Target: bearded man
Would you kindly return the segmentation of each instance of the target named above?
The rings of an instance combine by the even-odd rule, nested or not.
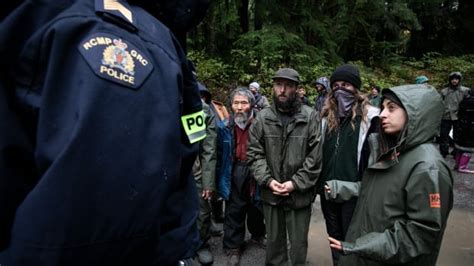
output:
[[[250,145],[247,155],[251,170],[260,188],[267,235],[266,265],[306,265],[306,260],[308,241],[307,242],[311,213],[311,205],[315,198],[315,186],[319,177],[321,166],[320,123],[316,110],[306,105],[302,105],[297,94],[297,89],[300,82],[299,74],[292,68],[284,68],[277,71],[273,77],[273,106],[259,112],[250,130]],[[286,245],[289,239],[290,245]]]
[[[462,74],[459,72],[453,72],[449,75],[448,80],[449,82],[447,87],[441,90],[441,95],[443,99],[445,109],[444,114],[442,118],[440,130],[440,152],[443,157],[446,157],[449,153],[449,134],[452,129],[453,131],[453,139],[456,144],[457,140],[457,137],[459,129],[458,126],[458,117],[459,105],[462,100],[469,94],[470,89],[461,85],[462,79]],[[455,148],[451,153],[455,159],[457,152]]]
[[[249,135],[249,129],[254,119],[254,113],[252,107],[255,103],[255,99],[251,91],[245,88],[237,88],[231,94],[231,103],[233,114],[229,124],[232,129],[233,155],[234,160],[233,163],[231,179],[229,183],[230,187],[230,195],[226,203],[224,223],[224,234],[223,245],[228,257],[228,261],[227,265],[238,265],[240,261],[240,257],[244,243],[246,230],[245,223],[251,235],[251,242],[261,247],[265,246],[265,227],[264,223],[261,203],[255,180],[249,169],[247,161],[247,150]]]

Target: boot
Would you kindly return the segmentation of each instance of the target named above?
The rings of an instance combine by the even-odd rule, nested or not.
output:
[[[207,244],[203,246],[197,251],[197,256],[198,260],[201,265],[212,265],[213,263],[213,255],[210,250],[209,246]]]
[[[252,243],[260,248],[261,248],[265,249],[266,247],[266,241],[267,243],[265,236],[260,237],[256,237],[252,236],[250,239],[250,243]]]
[[[457,153],[461,155],[459,155],[459,160],[458,171],[464,173],[472,173],[473,171],[468,169],[469,162],[471,158],[471,154],[469,153],[464,152],[462,153]]]
[[[459,169],[458,172],[468,174],[474,174],[474,170],[468,169]]]
[[[189,258],[187,259],[183,259],[178,262],[178,266],[197,266],[197,262],[196,264],[193,259]]]
[[[240,249],[229,249],[231,250],[227,250],[227,252],[228,260],[226,265],[229,266],[236,266],[240,265],[240,259],[241,253]]]

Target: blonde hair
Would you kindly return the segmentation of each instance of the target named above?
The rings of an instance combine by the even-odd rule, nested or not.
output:
[[[322,111],[322,117],[326,117],[327,121],[327,126],[329,130],[328,132],[331,133],[336,131],[339,129],[340,123],[337,113],[337,101],[334,96],[334,92],[332,89],[328,94],[328,96],[325,101]],[[355,93],[356,100],[351,110],[351,126],[354,131],[355,127],[355,120],[357,116],[361,114],[363,122],[367,122],[367,115],[368,111],[369,101],[366,95],[362,93],[357,89]]]

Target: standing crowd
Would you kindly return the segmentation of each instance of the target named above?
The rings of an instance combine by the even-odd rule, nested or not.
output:
[[[458,71],[449,75],[448,86],[439,93],[430,85],[426,76],[417,77],[416,84],[383,89],[372,86],[370,99],[361,91],[362,81],[358,68],[352,65],[338,66],[330,77],[317,78],[315,85],[318,94],[314,108],[310,104],[298,72],[291,68],[279,68],[272,77],[271,102],[260,91],[261,87],[257,81],[231,92],[228,106],[215,100],[205,85],[197,82],[193,64],[186,58],[186,32],[202,20],[210,1],[76,0],[19,1],[0,18],[0,50],[4,57],[0,75],[0,265],[13,266],[94,265],[194,265],[196,260],[204,266],[214,262],[209,238],[222,232],[228,265],[239,265],[247,240],[266,249],[265,265],[306,265],[308,235],[313,203],[319,194],[334,265],[435,265],[449,213],[453,205],[453,175],[443,157],[454,156],[458,172],[472,173],[468,165],[474,146],[473,112],[474,92],[461,85],[462,75]],[[434,143],[436,137],[440,144],[439,153]],[[223,222],[223,233],[215,224]]]
[[[260,85],[253,81],[248,88],[237,88],[230,95],[229,104],[232,110],[226,125],[232,135],[230,175],[215,176],[218,181],[227,180],[230,196],[225,198],[224,238],[223,245],[227,255],[227,265],[238,265],[245,246],[245,232],[247,227],[251,241],[266,249],[265,265],[306,265],[309,225],[314,200],[319,195],[334,265],[352,265],[409,264],[435,265],[449,213],[453,205],[453,175],[445,160],[449,146],[447,142],[448,126],[458,126],[452,147],[457,170],[467,172],[465,161],[472,149],[472,97],[468,89],[460,85],[461,75],[457,72],[449,75],[448,86],[439,93],[427,83],[427,77],[417,78],[417,84],[400,86],[382,90],[376,86],[371,87],[370,97],[361,92],[362,83],[359,71],[354,65],[343,65],[335,69],[330,78],[320,77],[314,83],[318,93],[314,107],[310,107],[297,70],[282,67],[273,75],[272,104],[260,92]],[[197,258],[201,264],[212,264],[212,252],[208,250],[211,259]],[[440,132],[440,153],[434,143]]]

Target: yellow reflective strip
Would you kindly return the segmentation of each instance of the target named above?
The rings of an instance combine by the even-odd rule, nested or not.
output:
[[[116,0],[104,0],[104,9],[107,10],[116,10],[118,11],[126,18],[131,22],[133,22],[132,15],[131,11],[124,6]]]
[[[206,134],[205,131],[206,127],[205,122],[205,114],[202,110],[200,111],[192,114],[186,115],[181,117],[182,124],[188,138],[190,142],[190,143],[194,143],[205,138]]]

